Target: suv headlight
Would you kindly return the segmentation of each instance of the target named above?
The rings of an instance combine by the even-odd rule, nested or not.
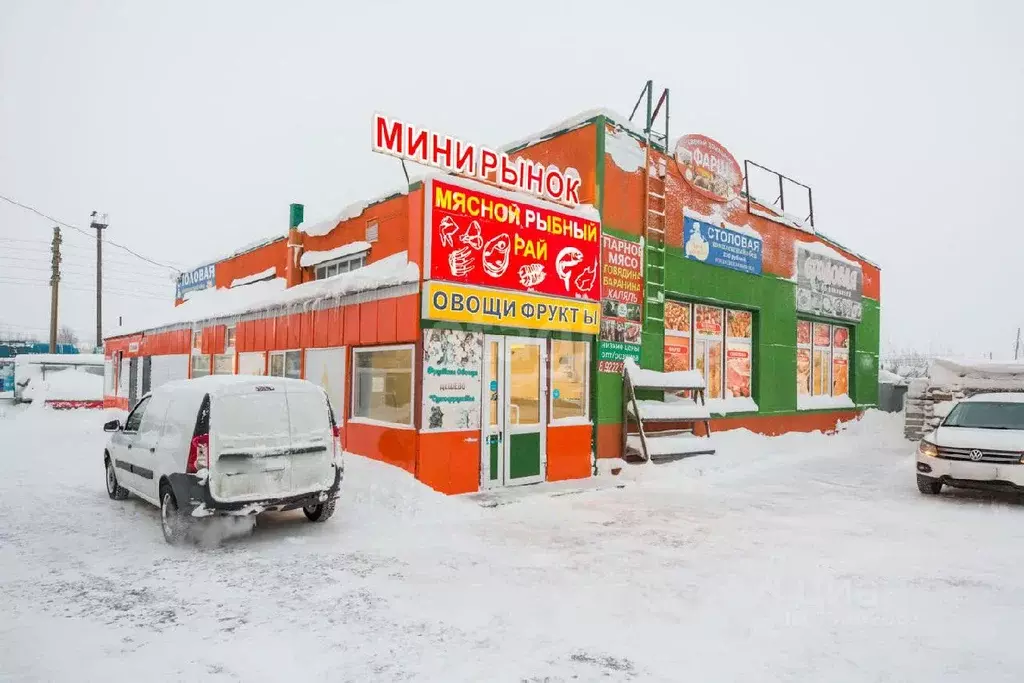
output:
[[[934,457],[938,455],[938,448],[933,444],[924,440],[919,443],[918,453],[923,456]]]

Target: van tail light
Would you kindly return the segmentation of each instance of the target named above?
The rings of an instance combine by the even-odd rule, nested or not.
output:
[[[193,437],[191,441],[186,468],[186,473],[195,474],[200,470],[209,468],[209,434],[204,434]]]
[[[341,427],[336,424],[332,426],[334,456],[336,461],[340,461],[343,452]]]

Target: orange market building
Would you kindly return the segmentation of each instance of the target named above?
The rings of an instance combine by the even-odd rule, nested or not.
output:
[[[702,136],[684,136],[671,151],[656,136],[605,110],[586,113],[500,151],[472,146],[381,117],[375,120],[374,150],[437,166],[445,171],[386,196],[351,206],[323,222],[303,222],[302,206],[293,205],[289,231],[182,274],[174,310],[119,330],[106,339],[106,405],[127,409],[152,388],[170,379],[225,373],[298,376],[323,385],[342,424],[345,450],[399,466],[437,490],[455,495],[497,486],[588,477],[602,460],[622,457],[623,361],[628,357],[653,370],[698,369],[705,377],[714,430],[743,427],[767,434],[830,429],[876,404],[881,271],[875,264],[826,238],[811,225],[745,193],[738,164],[720,144]]]

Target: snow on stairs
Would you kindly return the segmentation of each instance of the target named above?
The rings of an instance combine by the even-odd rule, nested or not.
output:
[[[704,378],[696,371],[661,372],[639,368],[631,358],[624,365],[623,458],[629,462],[664,462],[701,454],[713,454],[715,450],[710,429],[710,413],[704,402]],[[684,390],[689,392],[690,398],[672,397],[667,401],[636,399],[636,389],[653,389],[667,392]],[[687,425],[681,429],[650,429],[658,425]],[[695,435],[696,423],[703,423],[705,436]],[[632,425],[636,426],[636,433],[629,432]]]

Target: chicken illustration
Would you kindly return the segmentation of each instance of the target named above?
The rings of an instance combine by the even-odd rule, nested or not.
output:
[[[572,275],[571,269],[583,261],[584,255],[577,247],[565,247],[557,254],[555,265],[556,274],[564,283],[566,291],[570,291],[570,279]]]
[[[459,238],[461,243],[466,244],[479,251],[483,246],[483,241],[481,233],[481,228],[478,222],[474,220],[468,227],[464,233]]]
[[[509,265],[509,258],[511,246],[511,240],[506,232],[489,240],[483,245],[482,256],[482,260],[484,271],[490,276],[496,278],[501,277],[506,271]]]
[[[534,287],[542,282],[547,277],[544,269],[544,265],[540,263],[532,263],[520,267],[518,272],[520,280],[522,286],[528,288]]]
[[[462,277],[472,271],[475,265],[473,262],[473,252],[468,246],[454,251],[449,254],[448,259],[451,275],[457,277]]]
[[[449,216],[444,216],[439,225],[440,239],[441,245],[450,247],[454,246],[453,238],[455,234],[460,229],[457,223]]]
[[[588,293],[593,287],[595,283],[597,270],[596,263],[583,269],[575,278],[574,283],[579,293],[584,294]]]

